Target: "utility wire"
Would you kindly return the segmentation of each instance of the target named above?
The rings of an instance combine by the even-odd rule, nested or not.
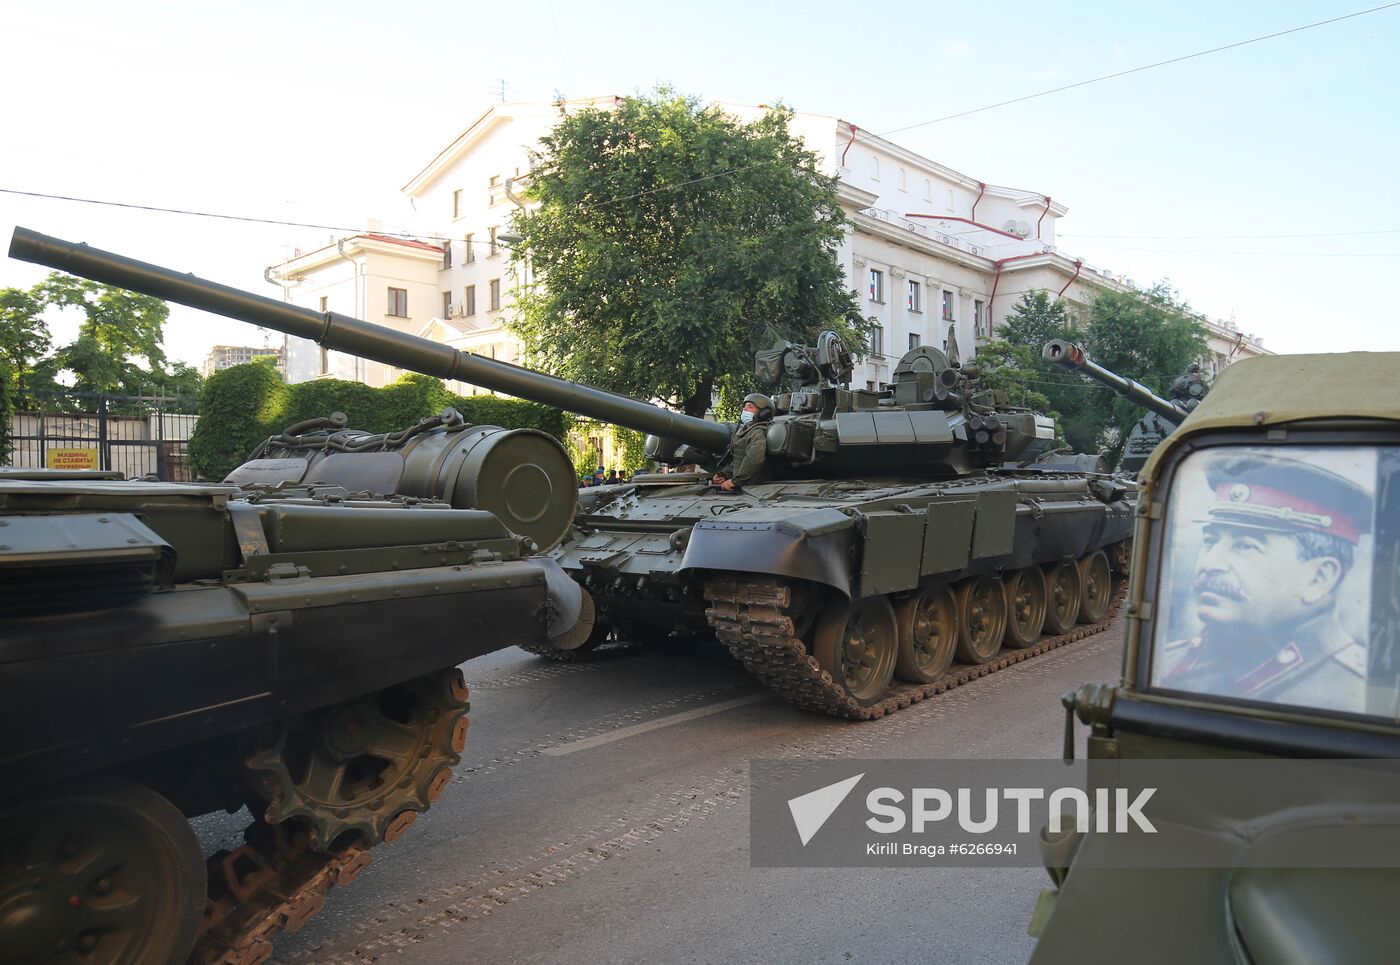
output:
[[[1241,235],[1201,235],[1193,236],[1171,235],[1105,235],[1058,232],[1058,238],[1099,238],[1133,240],[1248,240],[1359,236],[1369,235],[1400,234],[1400,229],[1377,229],[1373,230],[1330,232]]]
[[[1249,255],[1303,257],[1374,258],[1400,258],[1400,252],[1306,252],[1209,249],[1137,247],[1100,245],[1080,242],[1080,247],[1097,250],[1222,255]]]
[[[1269,40],[1363,16],[1400,6],[1400,2],[1394,2],[1316,22],[1144,65],[1025,95],[1019,97],[905,126],[884,132],[879,136],[885,136],[955,119],[1106,81]]]
[[[131,209],[273,225],[298,227],[363,234],[381,234],[389,236],[416,239],[424,236],[406,232],[372,231],[368,229],[289,221],[147,205],[28,191],[0,187],[0,193]]]
[[[882,137],[987,111],[1153,69],[1360,17],[1400,6],[1400,0],[1390,3],[1256,37],[1105,75],[889,130],[882,133]],[[370,232],[365,229],[286,221],[99,200],[0,188],[1,193],[168,213],[268,224],[360,233],[376,233],[411,239],[428,239],[439,242],[449,240],[436,236],[386,231]],[[762,161],[672,184],[649,189],[595,203],[594,208],[605,207],[663,191],[674,190],[740,173],[773,161]],[[857,130],[857,139],[869,139],[869,135]]]

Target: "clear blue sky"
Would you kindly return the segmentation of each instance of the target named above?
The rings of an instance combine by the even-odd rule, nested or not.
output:
[[[661,81],[707,99],[751,103],[785,102],[798,110],[837,115],[878,133],[1019,96],[1365,9],[1368,2],[999,3],[978,10],[966,3],[575,3],[522,0],[512,3],[67,3],[0,0],[1,62],[0,187],[354,228],[373,216],[392,222],[406,210],[398,189],[488,104],[500,77],[514,100],[646,91]],[[1048,193],[1071,209],[1060,225],[1062,250],[1147,283],[1168,277],[1194,306],[1215,317],[1230,317],[1277,350],[1400,350],[1395,296],[1400,280],[1400,182],[1397,178],[1400,6],[1350,20],[889,136],[902,145],[981,180]],[[324,241],[328,233],[0,195],[0,234],[18,223],[272,295],[261,273],[290,244]],[[176,308],[166,337],[170,355],[196,363],[214,342],[258,343],[248,327]],[[4,258],[0,286],[28,286],[44,272]]]

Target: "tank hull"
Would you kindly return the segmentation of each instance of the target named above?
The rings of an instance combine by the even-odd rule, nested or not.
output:
[[[986,577],[1002,588],[1015,573],[1044,572],[1107,552],[1120,574],[1137,499],[1133,484],[1103,475],[1007,470],[940,482],[912,479],[786,481],[754,485],[730,494],[695,479],[679,484],[658,479],[592,496],[575,521],[575,535],[554,551],[555,561],[590,592],[604,620],[632,638],[709,629],[726,636],[736,632],[723,601],[751,586],[779,586],[795,598],[785,605],[803,649],[815,656],[815,639],[804,639],[820,616],[876,602],[898,609],[922,594],[968,586]],[[988,654],[985,645],[974,661],[954,660],[941,672],[950,679],[971,664],[992,663],[1001,643]],[[849,716],[864,714],[838,700],[827,710]],[[823,667],[836,677],[841,667]],[[1021,650],[1034,641],[1016,641]]]

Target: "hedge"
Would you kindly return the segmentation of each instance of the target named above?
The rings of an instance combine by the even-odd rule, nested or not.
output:
[[[205,380],[199,407],[200,417],[189,446],[189,462],[199,479],[222,480],[268,437],[297,422],[345,411],[350,427],[371,432],[387,432],[402,429],[449,406],[460,410],[468,424],[486,424],[512,428],[535,428],[564,439],[572,420],[565,412],[540,404],[491,396],[460,397],[449,393],[438,380],[420,374],[407,374],[391,385],[375,389],[358,382],[324,379],[290,385],[283,383],[272,365],[254,361],[226,369]]]

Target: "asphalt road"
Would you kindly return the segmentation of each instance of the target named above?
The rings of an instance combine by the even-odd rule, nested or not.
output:
[[[467,750],[449,792],[398,843],[374,849],[375,861],[350,888],[332,891],[326,908],[301,933],[279,937],[275,961],[348,965],[382,961],[424,963],[889,962],[1024,963],[1034,946],[1025,929],[1038,892],[1049,883],[1041,869],[759,869],[749,868],[747,766],[752,758],[1054,758],[1061,752],[1063,717],[1059,696],[1084,682],[1117,679],[1122,624],[875,722],[853,723],[812,716],[765,694],[716,642],[676,641],[580,665],[557,665],[511,649],[464,665],[473,698]],[[201,832],[211,847],[238,821],[205,821]]]

